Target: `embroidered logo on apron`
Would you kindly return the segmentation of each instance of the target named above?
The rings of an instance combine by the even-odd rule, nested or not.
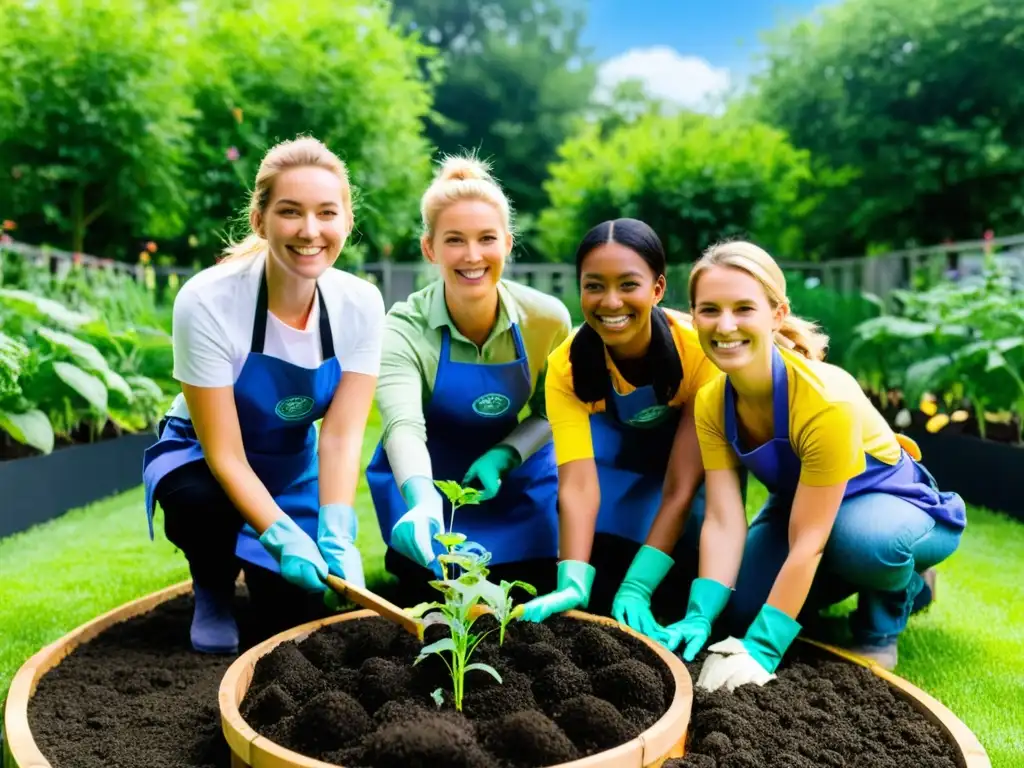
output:
[[[628,420],[628,424],[639,427],[647,427],[654,426],[658,423],[663,420],[670,410],[669,406],[661,405],[656,405],[643,409],[635,414]]]
[[[301,419],[310,413],[314,405],[314,401],[311,397],[305,396],[291,396],[283,399],[278,402],[275,408],[275,413],[284,420],[289,421],[293,421]]]
[[[508,397],[499,393],[490,393],[478,397],[472,404],[473,410],[479,415],[491,417],[499,416],[505,413],[509,408],[511,403]]]

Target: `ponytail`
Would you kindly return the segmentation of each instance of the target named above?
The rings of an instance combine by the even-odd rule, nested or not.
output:
[[[605,361],[605,346],[598,333],[587,323],[580,327],[571,344],[569,354],[574,391],[580,402],[593,403],[609,397],[611,385],[610,374]],[[651,313],[651,342],[645,357],[654,371],[652,385],[659,405],[667,405],[678,392],[683,376],[682,364],[667,315],[661,307],[654,306]]]
[[[266,241],[257,234],[254,233],[249,235],[240,242],[232,244],[225,248],[219,262],[223,262],[231,260],[238,260],[250,258],[257,256],[268,248]]]
[[[828,335],[822,332],[815,323],[790,314],[786,316],[779,331],[775,332],[775,343],[785,348],[791,349],[808,359],[817,360],[824,360],[829,341]]]

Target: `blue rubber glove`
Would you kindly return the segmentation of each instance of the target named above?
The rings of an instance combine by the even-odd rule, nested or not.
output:
[[[654,592],[674,563],[673,557],[655,548],[645,545],[636,554],[613,600],[611,610],[612,617],[619,621],[664,645],[667,641],[664,630],[656,621],[651,610],[651,599]]]
[[[283,514],[280,518],[267,528],[260,537],[260,542],[273,557],[280,567],[282,577],[289,582],[311,592],[324,592],[328,566],[318,549],[316,544],[288,514]]]
[[[484,501],[494,498],[499,491],[503,479],[511,471],[515,469],[522,463],[518,451],[507,445],[498,445],[488,450],[471,465],[464,477],[461,485],[468,486],[474,481],[479,483],[482,490],[480,500]]]
[[[353,508],[343,504],[330,504],[320,507],[317,543],[319,550],[328,566],[329,572],[359,587],[365,587],[365,582],[362,559],[355,542],[358,529],[358,523]]]
[[[436,553],[443,553],[444,549],[441,544],[433,539],[435,535],[444,531],[442,498],[431,479],[423,476],[417,476],[409,479],[404,483],[401,490],[409,509],[396,523],[392,529],[390,544],[394,549],[415,562],[425,567],[429,567],[436,562]]]
[[[706,578],[698,578],[692,583],[685,618],[662,629],[667,637],[666,647],[674,652],[681,643],[685,642],[685,647],[681,655],[684,661],[692,661],[710,636],[712,625],[725,607],[731,595],[731,590],[719,582]]]
[[[763,685],[776,677],[775,672],[784,654],[799,633],[801,625],[789,616],[775,608],[766,604],[761,609],[742,640],[730,637],[709,647],[711,653],[705,661],[697,685],[711,691],[724,687],[730,691],[741,685],[749,683]]]
[[[526,621],[541,622],[556,613],[587,606],[596,571],[589,563],[572,560],[562,560],[557,565],[557,586],[555,591],[533,599],[524,605],[521,619]]]

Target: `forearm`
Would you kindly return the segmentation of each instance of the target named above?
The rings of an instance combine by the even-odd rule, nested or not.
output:
[[[712,579],[731,588],[735,585],[744,551],[747,531],[744,515],[721,515],[709,510],[701,529],[699,567],[699,577]]]
[[[803,608],[822,556],[822,551],[818,548],[797,545],[791,549],[774,583],[768,598],[767,603],[795,619]]]
[[[549,421],[543,417],[531,415],[518,424],[500,444],[509,446],[517,452],[520,459],[524,462],[552,438],[552,431]]]
[[[400,489],[409,478],[419,476],[427,477],[433,479],[432,461],[424,439],[419,436],[415,431],[402,429],[394,431],[383,444],[397,485]],[[456,479],[461,481],[462,478],[440,478],[444,479]]]
[[[589,562],[591,554],[600,501],[600,490],[596,475],[596,467],[591,459],[593,479],[573,480],[559,483],[559,559]]]
[[[359,476],[363,431],[354,434],[330,435],[321,434],[319,442],[319,495],[321,507],[328,504],[343,504],[351,507],[354,503]]]
[[[669,554],[673,551],[688,521],[692,502],[704,477],[704,473],[692,407],[687,404],[674,441],[670,455],[662,493],[662,500],[657,514],[648,535],[647,544]]]
[[[209,463],[212,473],[244,520],[260,535],[284,514],[264,484],[255,473],[247,462],[232,457]]]

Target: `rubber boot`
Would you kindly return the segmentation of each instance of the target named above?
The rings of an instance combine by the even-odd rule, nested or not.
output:
[[[195,598],[194,613],[190,632],[191,644],[197,652],[213,654],[234,654],[238,651],[239,633],[232,609],[234,592],[233,585],[227,589],[214,590],[194,583],[193,587]]]

